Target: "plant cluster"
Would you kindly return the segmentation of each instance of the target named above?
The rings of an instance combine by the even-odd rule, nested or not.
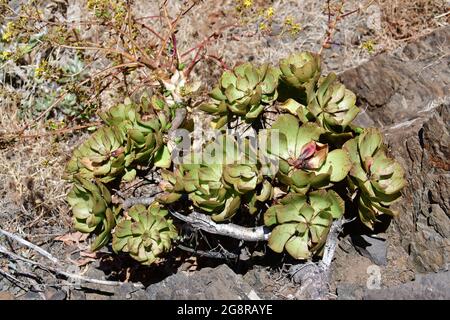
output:
[[[116,105],[100,115],[105,125],[94,132],[91,136],[75,149],[66,167],[65,178],[73,182],[73,187],[68,196],[68,202],[72,206],[74,226],[78,231],[98,234],[92,245],[92,250],[96,250],[107,244],[112,237],[114,250],[127,252],[134,258],[145,264],[149,264],[155,261],[159,254],[170,249],[170,244],[177,234],[170,219],[165,218],[167,211],[156,203],[147,209],[141,205],[134,206],[125,213],[120,206],[112,202],[110,188],[115,184],[134,180],[138,171],[150,168],[167,168],[171,167],[170,152],[167,145],[166,135],[171,126],[171,120],[178,105],[169,106],[154,95],[151,100],[144,97],[140,104],[133,103],[127,98],[123,104]]]
[[[92,249],[97,249],[112,239],[113,250],[128,253],[138,261],[149,264],[154,262],[177,241],[177,227],[167,216],[174,204],[181,204],[187,211],[205,213],[217,223],[239,222],[236,216],[251,215],[255,227],[263,224],[272,229],[267,244],[275,252],[286,252],[296,259],[308,259],[321,254],[333,221],[345,215],[357,215],[364,225],[372,230],[382,214],[396,215],[390,205],[400,197],[405,182],[403,170],[397,161],[388,157],[380,131],[374,128],[361,128],[352,124],[359,111],[354,94],[339,82],[335,74],[321,75],[321,56],[308,52],[299,52],[282,59],[277,66],[245,63],[223,73],[218,83],[210,93],[210,99],[199,108],[213,117],[212,127],[223,130],[214,140],[204,145],[202,151],[185,154],[184,161],[174,163],[171,159],[168,134],[176,113],[173,108],[186,108],[187,118],[193,105],[173,103],[178,91],[177,86],[168,86],[172,93],[167,97],[156,95],[137,104],[128,102],[112,108],[101,116],[106,125],[98,130],[75,150],[67,166],[67,176],[73,183],[73,189],[69,195],[69,201],[73,208],[75,226],[79,231],[98,234]],[[163,181],[159,184],[163,191],[148,208],[138,204],[127,211],[111,201],[111,187],[121,181],[130,181],[143,169],[160,171]],[[258,141],[270,141],[260,153],[248,137],[240,139],[225,130],[232,122],[254,127]],[[270,173],[266,170],[268,157],[277,164]]]

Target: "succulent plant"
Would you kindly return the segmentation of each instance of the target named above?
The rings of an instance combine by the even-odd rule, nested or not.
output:
[[[254,214],[258,212],[260,205],[261,204],[269,200],[273,199],[274,195],[274,189],[271,183],[267,180],[262,180],[264,181],[260,184],[260,188],[257,186],[255,190],[248,192],[242,196],[243,200],[243,203],[245,203],[250,214]],[[262,209],[265,209],[264,205]]]
[[[107,183],[119,177],[124,173],[125,157],[125,147],[123,137],[119,130],[115,127],[102,127],[92,134],[89,138],[73,151],[73,154],[66,167],[66,174],[70,177],[76,174],[80,174],[84,178],[88,179],[97,178],[103,183]]]
[[[100,248],[109,241],[112,229],[115,225],[115,217],[121,209],[111,205],[111,195],[107,188],[100,182],[96,181],[93,183],[79,176],[74,176],[74,184],[66,199],[72,208],[73,216],[73,221],[75,229],[81,232],[88,233],[96,232],[98,235],[92,245],[91,249],[96,250]]]
[[[232,164],[225,164],[223,167],[223,174],[222,176],[225,187],[234,191],[241,195],[243,202],[246,206],[250,214],[255,214],[258,210],[259,203],[262,203],[273,198],[273,186],[268,180],[264,180],[258,165],[245,163],[244,164],[238,163],[234,163]]]
[[[98,177],[102,182],[107,183],[119,178],[128,181],[134,179],[136,173],[135,169],[137,165],[147,166],[152,165],[165,168],[169,167],[171,163],[169,151],[163,142],[162,132],[167,123],[166,118],[161,114],[151,116],[143,121],[140,107],[127,99],[125,103],[116,105],[100,115],[103,120],[107,125],[98,130],[74,152],[72,157],[67,166],[66,171],[69,177],[78,172],[86,178]]]
[[[135,205],[128,210],[128,214],[129,218],[122,218],[117,225],[114,231],[112,245],[113,249],[116,253],[120,251],[129,253],[131,257],[145,265],[149,265],[155,262],[161,254],[170,250],[172,245],[172,241],[178,237],[177,231],[171,219],[166,218],[168,211],[155,201],[147,208],[142,205]]]
[[[384,214],[395,215],[395,212],[388,207],[401,196],[401,190],[405,185],[404,172],[400,164],[394,160],[387,157],[385,147],[382,141],[382,134],[378,129],[372,128],[368,128],[356,138],[349,140],[344,144],[343,149],[349,153],[353,166],[350,172],[352,185],[360,190],[358,201],[360,219],[366,226],[372,229],[379,215]]]
[[[314,86],[318,79],[321,73],[321,60],[320,55],[309,52],[301,52],[292,54],[286,58],[280,60],[279,65],[281,72],[281,77],[282,81],[295,88],[308,92],[314,89]]]
[[[171,165],[169,151],[163,140],[163,134],[170,126],[170,110],[164,110],[169,108],[150,112],[150,108],[156,109],[154,100],[152,96],[152,105],[148,104],[136,105],[128,101],[124,104],[111,108],[109,112],[109,117],[105,116],[103,118],[106,123],[119,127],[124,134],[127,142],[126,147],[125,165],[127,169],[136,167],[136,165],[142,165],[147,166],[151,164],[157,167],[167,168]]]
[[[336,75],[334,73],[330,73],[327,77],[323,78],[319,81],[319,86],[315,93],[314,98],[310,100],[307,106],[308,111],[314,116],[323,127],[329,131],[336,132],[341,132],[352,122],[359,112],[361,110],[355,105],[356,99],[355,94],[349,90],[345,88],[345,86],[337,81]]]
[[[187,193],[194,206],[207,213],[211,214],[214,221],[223,221],[231,218],[237,211],[240,205],[240,196],[236,191],[226,188],[222,179],[223,165],[219,163],[217,164],[183,164],[178,167],[175,173],[175,177],[171,177],[175,183],[173,189],[165,189],[173,192],[167,198],[172,199],[180,198],[175,194]]]
[[[135,129],[139,130],[144,134],[152,132],[166,132],[170,127],[170,119],[173,115],[173,108],[167,105],[162,98],[154,95],[150,98],[146,96],[141,97],[141,103],[139,104],[134,103],[128,98],[124,99],[124,103],[118,104],[112,107],[107,111],[99,114],[100,116],[105,123],[109,126],[114,126],[120,128],[125,136],[129,129]]]
[[[279,144],[269,146],[268,151],[280,158],[278,177],[282,183],[288,185],[296,192],[301,193],[305,193],[311,188],[319,188],[328,186],[330,182],[338,182],[343,180],[347,175],[352,165],[349,156],[345,150],[337,149],[330,151],[328,145],[318,142],[321,134],[325,132],[321,127],[314,123],[307,122],[300,126],[297,118],[292,115],[287,114],[279,116],[272,126],[269,132],[279,135]]]
[[[229,121],[230,115],[235,115],[244,119],[248,122],[252,122],[260,116],[266,105],[270,104],[276,100],[278,96],[277,89],[278,84],[279,70],[267,64],[257,67],[254,66],[250,63],[245,63],[236,67],[231,71],[225,71],[222,75],[218,85],[211,91],[210,96],[214,102],[203,104],[200,108],[204,111],[217,116],[213,124],[215,128],[219,129]]]
[[[257,185],[261,182],[263,178],[255,164],[237,163],[231,164],[225,164],[223,168],[223,181],[226,186],[235,190],[240,194],[244,194],[247,192],[255,190]]]
[[[230,218],[237,212],[243,198],[251,213],[256,213],[258,202],[263,202],[271,198],[273,194],[273,187],[261,174],[260,165],[256,160],[256,154],[252,160],[250,154],[255,151],[250,151],[250,147],[247,143],[243,150],[239,146],[234,136],[223,134],[206,145],[201,153],[194,153],[183,159],[184,163],[176,167],[174,172],[163,171],[162,175],[165,181],[161,186],[166,193],[159,196],[160,202],[171,203],[178,200],[183,194],[187,194],[189,199],[193,201],[194,206],[208,213],[212,214],[212,218],[217,221],[222,221]]]
[[[247,62],[223,73],[218,84],[210,93],[211,102],[201,105],[200,109],[214,116],[213,127],[219,129],[231,121],[238,120],[234,133],[241,133],[244,138],[222,133],[189,153],[176,147],[182,137],[174,137],[175,128],[193,129],[188,107],[198,84],[188,84],[182,73],[177,71],[171,79],[160,79],[160,90],[150,97],[142,96],[139,103],[133,103],[128,99],[100,115],[105,124],[75,150],[66,168],[67,174],[74,184],[67,200],[72,207],[75,227],[79,231],[98,234],[91,248],[95,250],[108,243],[111,238],[114,252],[127,252],[140,263],[149,264],[157,262],[163,253],[168,252],[178,235],[172,221],[166,218],[168,211],[162,206],[178,202],[182,206],[208,214],[217,222],[229,220],[240,210],[255,215],[244,219],[233,219],[233,223],[259,221],[262,214],[265,225],[272,228],[268,244],[273,251],[280,253],[286,250],[294,259],[308,259],[322,254],[333,219],[339,219],[345,212],[345,203],[340,194],[351,204],[349,215],[357,208],[360,219],[371,230],[382,214],[395,215],[391,205],[398,199],[405,184],[404,173],[399,163],[387,156],[380,131],[372,128],[364,129],[351,124],[359,112],[354,94],[338,81],[334,73],[321,78],[321,57],[309,52],[299,52],[279,61],[279,69],[266,64],[257,67]],[[163,191],[149,207],[138,205],[121,214],[121,207],[113,206],[109,189],[115,182],[133,180],[139,169],[160,167],[161,179],[159,186]],[[247,137],[247,130],[240,130],[243,121],[251,124],[257,136]],[[264,122],[256,121],[264,111],[279,110],[281,114],[264,118]],[[170,150],[180,151],[176,159],[181,162],[172,164]]]
[[[182,194],[187,194],[194,206],[210,214],[215,221],[223,221],[231,218],[240,207],[241,199],[245,199],[251,213],[256,212],[257,202],[263,202],[271,198],[273,192],[271,184],[263,178],[258,163],[254,163],[250,160],[249,151],[246,147],[244,152],[238,146],[236,139],[232,136],[224,134],[218,137],[204,148],[201,154],[192,153],[186,162],[177,166],[174,172],[163,171],[162,175],[166,182],[161,185],[166,193],[159,196],[160,202],[170,203],[179,199]]]
[[[268,245],[275,252],[280,253],[285,249],[290,255],[296,259],[307,259],[319,252],[326,240],[333,219],[341,217],[345,210],[345,206],[344,202],[337,193],[331,190],[317,190],[306,195],[291,193],[281,199],[279,204],[274,205],[268,209],[264,215],[264,222],[266,226],[275,226],[270,235]]]
[[[160,124],[158,119],[153,119],[147,122],[136,123],[134,127],[127,129],[127,139],[125,163],[126,167],[138,164],[148,165],[153,159],[153,157],[162,145],[162,137],[160,133]]]
[[[99,114],[100,118],[109,126],[121,126],[125,134],[128,128],[133,126],[136,121],[138,116],[137,107],[136,105],[132,103],[130,99],[125,99],[124,103],[118,104],[110,108],[106,111]]]

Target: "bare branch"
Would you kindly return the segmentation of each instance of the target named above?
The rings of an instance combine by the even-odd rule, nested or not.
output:
[[[323,256],[320,262],[321,267],[324,271],[328,272],[330,268],[338,243],[338,237],[342,230],[344,224],[350,221],[343,218],[339,219],[334,221],[330,229],[325,246]]]
[[[192,226],[213,234],[228,236],[237,239],[247,241],[265,241],[269,239],[270,232],[265,226],[261,226],[253,228],[244,227],[230,223],[220,224],[214,222],[209,216],[196,212],[194,212],[186,216],[172,210],[168,211],[175,217],[192,225]]]
[[[338,5],[334,14],[332,14],[329,0],[327,0],[327,9],[328,21],[326,33],[325,38],[319,51],[319,55],[323,54],[322,53],[323,49],[328,48],[332,44],[332,40],[335,33],[337,29],[337,26],[340,21],[346,17],[355,13],[360,13],[368,8],[374,1],[374,0],[369,1],[366,5],[361,5],[356,9],[346,12],[342,12],[345,4],[345,0],[341,0],[340,5]],[[331,19],[332,16],[335,16],[334,20]]]
[[[192,253],[195,255],[202,256],[210,258],[223,259],[235,259],[238,257],[237,255],[227,251],[222,252],[206,251],[198,250],[178,244],[180,245],[176,246],[182,250]]]
[[[56,258],[48,252],[41,248],[22,238],[21,237],[9,232],[4,230],[0,228],[0,233],[6,236],[6,237],[10,238],[31,249],[37,252],[51,261],[56,264],[60,264],[60,263],[57,258]]]
[[[6,278],[8,279],[16,285],[23,289],[26,289],[23,287],[33,287],[28,284],[18,279],[12,275],[4,271],[0,268],[0,275],[2,275]]]
[[[102,280],[90,278],[85,277],[77,274],[73,274],[68,272],[57,269],[53,267],[42,264],[13,253],[8,250],[3,246],[0,245],[0,253],[5,255],[9,257],[14,260],[17,260],[25,262],[38,267],[46,271],[63,276],[67,278],[73,279],[90,283],[93,283],[101,285],[115,286],[119,286],[125,283],[114,281]],[[139,288],[143,288],[142,284],[133,283],[132,286]]]
[[[162,192],[160,191],[156,191],[148,196],[140,197],[127,198],[122,204],[123,209],[127,209],[137,204],[149,205],[153,203],[155,199],[156,195],[157,195]]]
[[[175,116],[172,121],[172,125],[168,132],[169,135],[173,133],[176,130],[182,125],[186,117],[187,112],[186,108],[177,108],[175,112]]]

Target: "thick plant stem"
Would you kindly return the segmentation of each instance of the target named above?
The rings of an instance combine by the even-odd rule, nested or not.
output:
[[[186,216],[170,209],[170,213],[175,217],[190,224],[195,228],[198,228],[209,233],[227,236],[237,239],[247,241],[265,241],[269,239],[270,231],[266,227],[262,226],[257,227],[253,228],[248,228],[237,225],[230,223],[219,224],[214,222],[209,216],[196,212],[194,212]]]
[[[342,229],[343,224],[347,222],[342,218],[333,222],[329,232],[325,246],[322,260],[320,262],[320,267],[328,274],[338,243],[338,237]]]

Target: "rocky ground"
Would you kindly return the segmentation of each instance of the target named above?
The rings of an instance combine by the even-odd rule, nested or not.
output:
[[[355,92],[364,111],[357,117],[360,125],[381,127],[385,136],[391,153],[405,167],[408,183],[402,201],[398,203],[399,216],[382,224],[374,235],[353,225],[346,226],[332,265],[332,277],[330,283],[330,299],[450,299],[450,274],[449,269],[450,239],[449,186],[450,154],[449,143],[450,27],[443,26],[417,39],[410,40],[405,43],[379,48],[375,56],[360,50],[360,42],[376,35],[381,39],[388,36],[378,28],[377,20],[385,2],[381,1],[382,5],[373,8],[366,14],[345,22],[353,30],[350,37],[344,33],[338,33],[334,50],[327,51],[326,69],[337,71],[344,84]],[[287,277],[282,265],[271,266],[263,259],[254,258],[245,262],[207,261],[182,253],[164,266],[146,268],[138,266],[126,258],[112,256],[105,250],[95,255],[87,253],[88,245],[80,235],[71,232],[67,211],[52,215],[46,212],[44,217],[53,217],[54,223],[39,226],[36,217],[23,215],[28,209],[21,206],[42,201],[45,197],[30,183],[17,192],[17,197],[32,197],[18,205],[2,193],[1,227],[24,224],[24,228],[35,227],[33,237],[29,239],[65,262],[57,270],[91,279],[117,281],[108,283],[91,283],[74,279],[64,280],[60,273],[37,266],[32,270],[23,262],[15,262],[4,259],[0,261],[0,299],[284,299],[310,299],[304,284],[296,284]],[[295,50],[284,38],[261,38],[241,46],[239,50],[228,50],[229,59],[244,59],[259,52],[258,60],[278,59],[277,52]],[[22,251],[15,242],[0,235],[0,243],[46,265],[46,258],[39,259],[31,250]],[[314,50],[320,44],[320,36],[310,31],[300,47]],[[65,144],[54,156],[63,163],[68,152]],[[10,269],[28,280],[11,279]],[[288,1],[288,6],[278,8],[280,12],[292,10],[292,1]],[[311,28],[324,22],[322,17],[311,21]],[[210,15],[210,19],[224,14],[219,11]],[[312,11],[315,5],[313,1],[306,1]],[[6,159],[18,156],[12,152]],[[51,177],[49,181],[55,181],[61,177]],[[217,43],[218,50],[225,44]],[[54,239],[66,234],[65,238]],[[20,228],[14,230],[20,235]]]
[[[358,243],[355,249],[364,255],[365,265],[375,264],[380,266],[382,287],[394,287],[366,293],[361,291],[353,297],[365,296],[375,298],[381,298],[384,291],[388,297],[438,297],[437,292],[442,293],[441,298],[449,297],[450,287],[439,285],[443,279],[448,279],[450,245],[449,232],[449,168],[449,142],[449,89],[450,79],[449,66],[450,34],[448,28],[442,28],[422,38],[391,54],[381,55],[372,60],[342,74],[341,78],[346,85],[356,92],[366,111],[360,118],[362,124],[368,126],[372,125],[382,127],[388,142],[390,152],[403,164],[409,181],[404,194],[404,200],[398,204],[399,214],[379,236],[385,240],[365,238],[362,247]],[[358,254],[351,249],[347,253],[343,246],[335,264],[336,281],[346,274],[340,267],[346,265],[346,260]],[[364,286],[364,282],[344,280],[337,284],[338,293],[347,291],[356,285]],[[367,277],[366,270],[361,270],[363,280]],[[359,274],[355,269],[348,269],[348,273]],[[430,291],[431,282],[436,288]]]

